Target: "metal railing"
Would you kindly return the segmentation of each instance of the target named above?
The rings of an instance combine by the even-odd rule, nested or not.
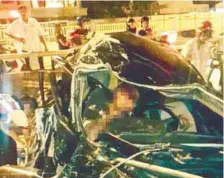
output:
[[[66,56],[68,54],[69,50],[57,50],[59,51],[54,51],[40,52],[24,53],[20,53],[4,54],[0,54],[0,60],[12,60],[24,58],[28,58],[27,57],[31,59],[40,57],[55,56],[59,55],[62,56]]]
[[[23,75],[21,76],[19,76],[23,78],[22,84],[21,82],[19,87],[17,83],[17,87],[28,88],[39,88],[40,92],[41,99],[42,103],[42,106],[45,107],[46,102],[45,104],[46,99],[45,94],[45,89],[49,89],[50,88],[50,84],[48,80],[44,80],[44,73],[46,72],[48,73],[57,72],[61,73],[65,71],[62,70],[58,71],[58,69],[55,69],[55,66],[51,58],[50,63],[51,67],[50,69],[36,70],[29,71],[29,75],[31,80],[25,79]],[[61,50],[57,51],[37,52],[29,53],[25,53],[17,54],[19,53],[11,54],[1,54],[0,57],[0,61],[3,60],[11,60],[29,58],[30,62],[35,60],[38,61],[38,57],[43,57],[45,63],[47,61],[44,59],[46,59],[50,57],[59,55],[62,56],[66,56],[69,52],[69,50]],[[0,78],[0,83],[2,84],[4,80],[4,76],[7,74],[16,74],[16,77],[18,77],[18,74],[24,73],[19,70],[18,72],[13,72],[13,71],[5,73],[3,69],[1,75],[2,78]],[[33,80],[34,74],[38,74],[39,78],[35,80],[34,78]],[[4,67],[4,63],[1,63],[2,66],[0,67]],[[31,74],[30,73],[30,72],[35,72]],[[46,63],[43,65],[45,66]],[[38,64],[37,64],[38,66],[40,65]],[[28,72],[27,70],[26,73]]]
[[[207,13],[193,13],[185,14],[165,15],[161,15],[151,16],[151,19],[150,24],[152,28],[155,32],[159,32],[171,30],[181,31],[184,30],[196,29],[201,23],[204,20],[210,20],[214,25],[213,24],[214,30],[218,33],[224,32],[223,31],[223,25],[224,13],[209,12]],[[122,22],[118,19],[117,18],[118,23],[115,22],[113,23],[106,22],[106,19],[104,24],[99,24],[94,20],[87,24],[87,28],[91,28],[97,32],[108,33],[125,31],[126,29],[126,21]],[[45,21],[45,23],[41,23],[41,24],[44,29],[46,36],[47,41],[55,41],[55,31],[54,27],[55,21],[54,23],[50,22],[46,23]],[[9,38],[4,34],[4,31],[7,27],[7,25],[1,25],[0,28],[0,42],[5,43],[3,42],[8,43],[9,42]],[[62,27],[63,32],[66,36],[74,27],[74,23],[72,23],[66,22]],[[139,21],[139,17],[135,17],[137,18],[135,19]],[[138,27],[140,27],[140,23],[138,23]],[[122,18],[120,19],[124,20],[126,19]]]

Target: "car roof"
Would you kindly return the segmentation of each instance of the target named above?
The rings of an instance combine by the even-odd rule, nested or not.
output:
[[[152,84],[143,78],[147,75],[155,81],[159,78],[158,82],[154,82],[155,85],[184,84],[199,83],[203,85],[206,83],[203,78],[197,70],[181,56],[178,52],[167,46],[161,44],[152,40],[142,37],[126,32],[119,32],[105,35],[97,36],[90,40],[81,50],[79,57],[81,56],[83,62],[92,60],[93,61],[98,60],[105,64],[110,64],[112,70],[117,72],[123,77],[128,77],[127,79],[137,83],[141,80],[145,84],[153,85]],[[120,67],[125,70],[126,74],[121,72]]]

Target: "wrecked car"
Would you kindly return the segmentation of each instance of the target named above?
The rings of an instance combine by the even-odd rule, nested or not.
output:
[[[126,33],[117,33],[110,35],[101,35],[93,38],[77,52],[66,60],[60,59],[55,59],[69,74],[58,82],[52,81],[52,92],[54,96],[54,105],[48,108],[43,109],[41,118],[38,122],[37,138],[30,152],[31,157],[26,168],[11,166],[0,167],[0,175],[6,175],[13,172],[28,177],[67,177],[76,178],[101,177],[187,177],[223,177],[223,101],[216,92],[209,88],[204,80],[194,67],[184,60],[178,53],[167,47],[155,42]]]

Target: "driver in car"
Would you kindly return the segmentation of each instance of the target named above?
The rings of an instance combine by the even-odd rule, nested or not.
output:
[[[113,120],[114,119],[121,118],[123,117],[125,113],[129,113],[130,112],[134,109],[135,105],[135,101],[139,98],[139,94],[137,90],[134,86],[124,83],[122,83],[115,89],[112,95],[112,97],[108,97],[108,102],[105,103],[105,107],[101,110],[97,109],[97,105],[92,105],[88,107],[89,110],[96,111],[98,112],[101,118],[99,119],[91,120],[87,120],[84,124],[87,136],[92,141],[96,139],[99,133],[107,129],[107,124]]]
[[[100,95],[93,99],[95,100],[95,101],[93,105],[89,105],[88,108],[89,112],[84,111],[84,115],[91,119],[92,116],[92,120],[85,120],[84,125],[85,130],[88,138],[93,141],[98,137],[98,134],[106,130],[107,130],[108,127],[111,121],[115,119],[124,118],[126,114],[132,112],[135,107],[135,104],[140,95],[139,94],[138,90],[132,85],[124,83],[122,83],[113,91],[112,98],[110,91],[109,93],[102,90],[99,91]],[[183,128],[181,129],[186,130],[189,128],[189,118],[181,115],[178,117],[179,121],[179,128]],[[107,100],[108,101],[104,102],[104,106],[100,106],[100,99],[102,99],[103,98]]]

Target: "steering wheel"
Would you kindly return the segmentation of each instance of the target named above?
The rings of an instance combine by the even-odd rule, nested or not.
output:
[[[167,107],[164,105],[159,104],[155,104],[151,106],[147,106],[148,110],[150,110],[157,109],[165,112],[169,114],[170,116],[170,117],[164,120],[161,120],[161,115],[159,116],[160,120],[166,128],[167,130],[167,132],[171,132],[177,130],[179,123],[179,121],[178,116],[175,115],[172,110]]]
[[[122,132],[139,133],[153,133],[157,132],[164,133],[171,132],[177,130],[179,124],[179,120],[177,116],[168,108],[166,106],[162,106],[158,104],[157,104],[150,106],[146,106],[143,111],[148,111],[157,109],[161,111],[161,110],[169,114],[171,116],[165,120],[161,120],[161,117],[153,118],[147,118],[146,116],[134,117],[127,116],[122,118],[116,119],[115,119],[109,123],[108,127],[108,131],[114,134],[121,134]]]

